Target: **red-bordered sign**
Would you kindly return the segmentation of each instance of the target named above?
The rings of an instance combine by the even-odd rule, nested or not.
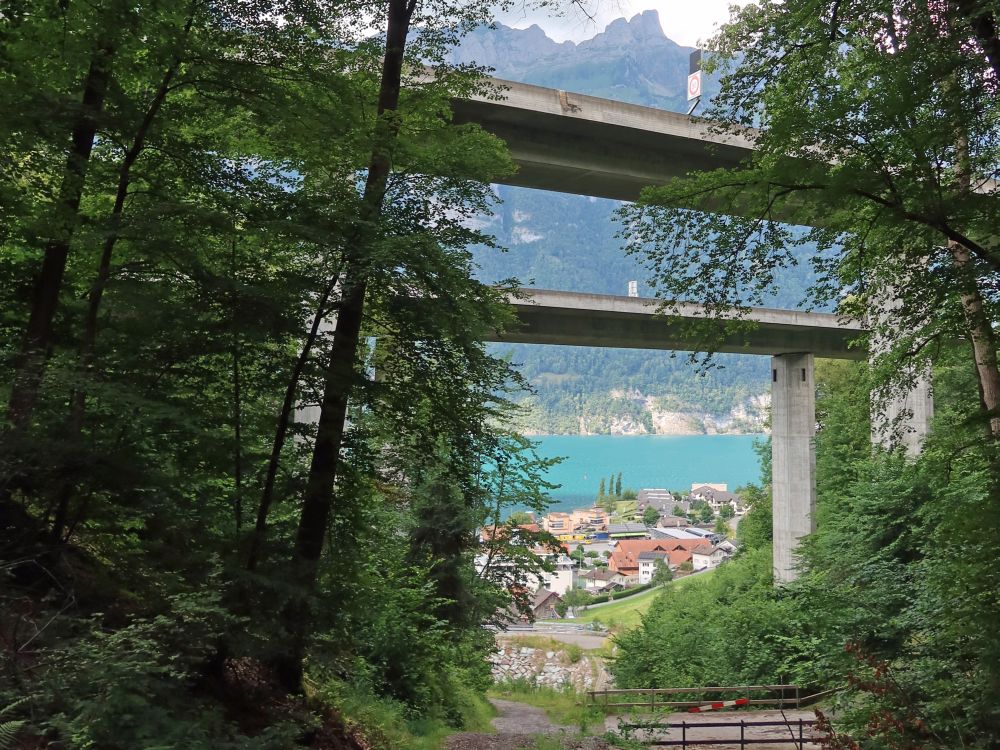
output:
[[[688,78],[687,87],[687,97],[688,101],[701,97],[701,70],[689,74]]]

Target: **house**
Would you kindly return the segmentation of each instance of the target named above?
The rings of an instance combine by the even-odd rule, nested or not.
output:
[[[535,593],[531,607],[534,619],[551,619],[560,617],[555,606],[562,601],[562,597],[552,591],[542,588]]]
[[[583,582],[583,587],[587,592],[597,593],[611,589],[627,586],[631,581],[628,577],[624,576],[617,572],[604,568],[595,568],[584,573],[579,577]]]
[[[489,565],[490,570],[489,579],[512,590],[516,588],[532,591],[542,587],[561,596],[573,588],[576,567],[574,561],[565,554],[552,552],[546,549],[536,548],[533,552],[537,557],[549,561],[553,567],[552,572],[529,573],[518,561],[505,557],[501,554],[495,555],[479,554],[475,560],[475,567],[478,574],[482,575]]]
[[[701,500],[707,502],[714,512],[718,513],[723,506],[728,505],[732,508],[735,514],[743,515],[746,509],[739,495],[726,491],[726,485],[705,484],[705,485],[693,486],[690,495],[691,500]]]
[[[724,550],[717,546],[696,549],[691,552],[692,558],[692,566],[695,571],[704,570],[716,567],[729,556]]]
[[[541,572],[538,577],[541,586],[562,596],[574,587],[574,576],[576,568],[575,562],[565,554],[555,554],[539,552],[539,556],[553,564],[554,568],[553,572]]]
[[[661,514],[656,525],[659,528],[680,528],[688,525],[688,520],[685,518],[668,514]]]
[[[644,552],[655,551],[666,553],[669,567],[675,569],[686,562],[692,562],[692,551],[706,549],[713,547],[710,543],[701,539],[657,539],[655,540],[622,540],[616,544],[609,559],[609,569],[616,571],[628,576],[633,576],[638,580],[640,572],[639,555]]]
[[[498,526],[492,525],[490,526],[484,526],[480,531],[480,541],[483,543],[490,543],[498,533],[502,536],[507,533],[508,526],[504,525]],[[533,534],[537,533],[541,530],[537,524],[532,523],[528,524],[521,524],[510,530],[511,538],[515,538],[519,535]]]
[[[727,491],[728,487],[727,483],[692,483],[690,494],[695,495],[697,491],[706,490],[723,492]]]
[[[640,512],[644,511],[647,507],[652,507],[662,514],[672,511],[675,504],[675,496],[666,489],[647,489],[640,490],[637,496],[637,507]]]
[[[657,563],[662,563],[669,566],[669,554],[666,552],[653,550],[641,552],[638,557],[639,567],[638,580],[640,585],[649,583],[655,575],[657,567]]]
[[[542,524],[545,531],[557,536],[567,534],[573,532],[573,525],[571,515],[563,512],[551,512],[542,519]]]
[[[668,545],[678,540],[643,540],[627,539],[616,542],[608,562],[609,570],[628,576],[638,578],[639,568],[638,556],[643,552],[652,551],[668,552]]]
[[[584,509],[574,509],[571,513],[571,521],[573,530],[593,530],[604,529],[610,521],[610,517],[607,511],[602,508],[595,506],[595,507]]]

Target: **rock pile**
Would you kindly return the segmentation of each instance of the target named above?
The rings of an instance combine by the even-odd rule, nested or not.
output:
[[[612,685],[602,657],[586,654],[576,654],[577,660],[573,661],[565,649],[549,650],[522,645],[515,640],[498,640],[498,649],[491,657],[493,680],[497,682],[521,681],[540,686],[559,688],[571,685],[576,691],[600,690]]]

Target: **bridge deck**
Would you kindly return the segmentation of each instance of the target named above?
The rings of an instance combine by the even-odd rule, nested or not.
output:
[[[677,113],[538,86],[495,79],[501,100],[479,97],[451,102],[456,122],[474,122],[506,141],[519,172],[505,180],[506,184],[584,195],[634,201],[644,186],[660,184],[691,171],[737,166],[750,152],[752,145],[748,138],[712,133],[708,121]]]
[[[686,351],[701,351],[703,344],[692,340],[685,323],[706,318],[703,306],[683,303],[676,318],[656,313],[659,300],[652,299],[531,289],[526,291],[528,299],[514,301],[522,326],[520,330],[497,336],[492,340],[514,343],[549,344]],[[753,308],[745,319],[756,323],[755,329],[729,334],[715,351],[767,355],[810,352],[821,358],[861,360],[867,357],[866,349],[850,344],[864,331],[859,325],[830,314],[760,308]]]

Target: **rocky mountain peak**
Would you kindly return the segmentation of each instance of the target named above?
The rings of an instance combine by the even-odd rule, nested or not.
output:
[[[670,43],[663,31],[657,10],[647,10],[628,19],[620,18],[613,21],[606,27],[604,31],[591,39],[580,43],[581,48],[588,46],[595,47],[616,47],[624,45],[640,44],[644,45]]]

